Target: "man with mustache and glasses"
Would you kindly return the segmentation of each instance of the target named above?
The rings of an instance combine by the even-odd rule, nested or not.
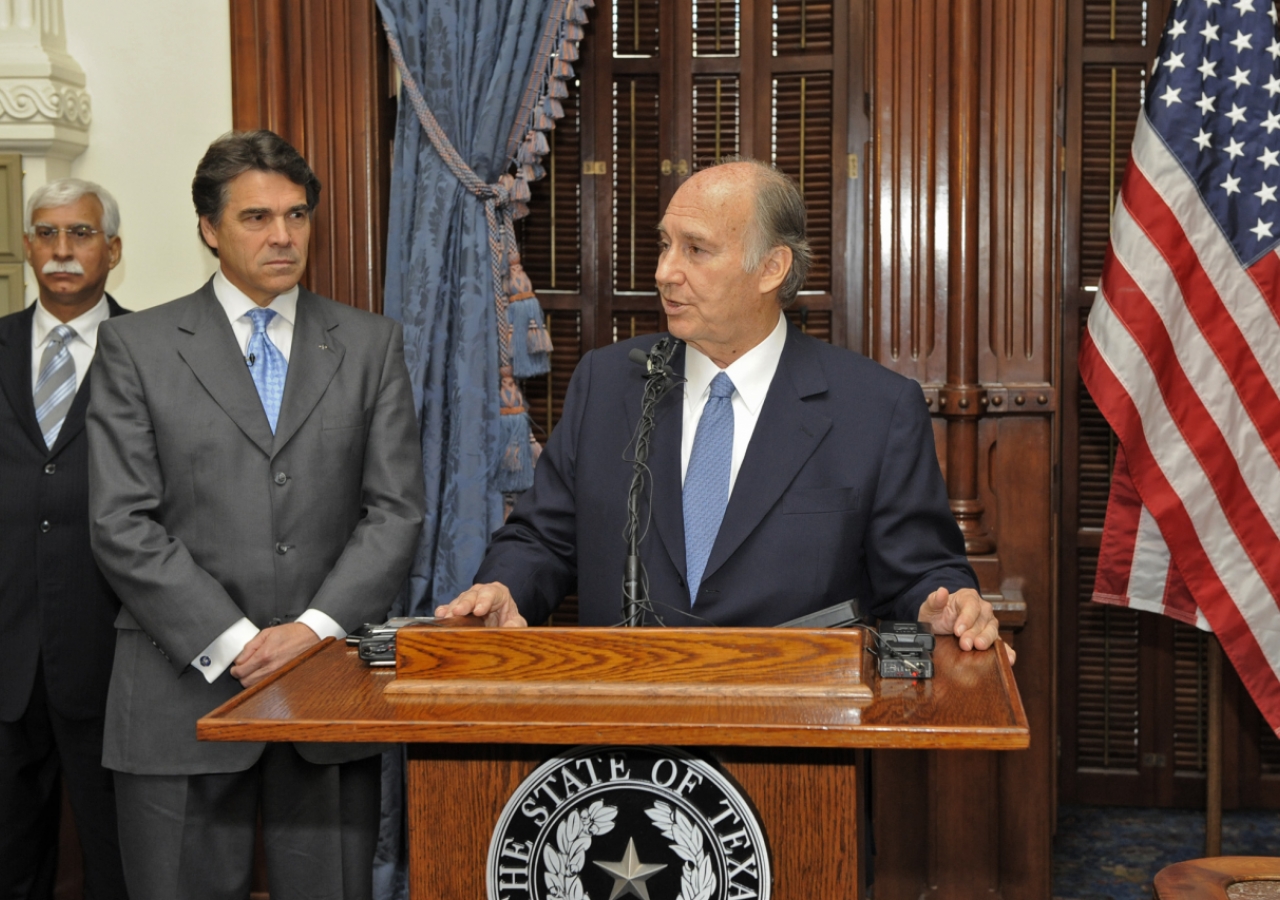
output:
[[[85,895],[99,900],[126,897],[118,843],[112,774],[102,766],[104,717],[119,601],[94,562],[89,541],[87,441],[84,425],[99,325],[126,312],[104,291],[108,276],[122,256],[117,202],[100,185],[68,177],[37,188],[27,203],[23,245],[39,287],[37,303],[0,320],[0,540],[0,839],[0,897],[51,898],[55,879],[63,781],[70,799],[84,861]]]
[[[406,576],[423,518],[424,494],[420,444],[399,323],[319,297],[301,286],[320,183],[301,154],[273,132],[230,133],[214,142],[198,165],[192,188],[200,236],[219,261],[219,271],[196,293],[102,326],[89,419],[91,529],[94,552],[122,602],[107,711],[104,763],[114,771],[125,873],[132,900],[248,896],[256,824],[261,818],[271,898],[369,897],[379,817],[381,747],[374,745],[212,743],[196,741],[196,719],[274,672],[325,637],[339,638],[367,622],[383,620]]]

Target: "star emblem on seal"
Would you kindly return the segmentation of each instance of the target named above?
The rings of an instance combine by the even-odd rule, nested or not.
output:
[[[627,848],[622,860],[617,862],[594,861],[594,864],[607,872],[614,877],[614,886],[608,900],[614,900],[625,895],[633,895],[643,900],[650,900],[645,882],[658,872],[666,868],[666,864],[645,864],[640,862],[636,851],[634,838],[629,838]]]

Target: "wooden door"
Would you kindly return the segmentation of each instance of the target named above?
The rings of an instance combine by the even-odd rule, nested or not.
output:
[[[656,227],[670,197],[690,173],[727,155],[741,154],[775,163],[799,182],[806,200],[816,263],[789,317],[814,336],[860,347],[861,243],[849,239],[861,211],[857,159],[848,152],[865,135],[866,117],[847,98],[862,95],[862,68],[851,61],[850,46],[860,46],[860,20],[846,3],[742,0],[621,0],[598,5],[587,28],[564,116],[551,136],[546,178],[534,184],[530,215],[519,223],[523,261],[546,312],[555,349],[551,373],[524,386],[537,429],[545,438],[559,418],[569,378],[580,355],[593,348],[665,327],[653,280],[657,262]]]

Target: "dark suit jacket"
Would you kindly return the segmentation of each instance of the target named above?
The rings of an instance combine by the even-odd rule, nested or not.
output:
[[[683,390],[673,390],[659,403],[650,461],[653,482],[652,523],[642,549],[653,605],[668,625],[771,625],[856,597],[876,616],[912,620],[930,590],[976,586],[939,472],[929,414],[917,384],[857,354],[810,338],[789,326],[784,350],[730,498],[691,616],[686,581],[680,465]],[[627,359],[633,347],[649,348],[657,338],[649,335],[594,351],[583,358],[571,381],[563,415],[536,467],[535,486],[518,501],[507,523],[496,533],[475,580],[504,582],[531,623],[542,622],[566,594],[578,590],[582,625],[610,625],[620,621],[626,497],[633,467],[623,459],[639,419],[643,368]],[[672,362],[676,372],[683,372],[683,346]]]
[[[39,663],[42,659],[50,703],[64,716],[83,719],[103,715],[115,637],[112,625],[120,604],[94,562],[90,547],[88,521],[87,441],[84,426],[93,369],[83,373],[78,391],[53,449],[46,449],[35,416],[31,379],[33,306],[0,319],[0,480],[3,496],[0,506],[0,663],[0,721],[16,721],[26,709]],[[111,317],[127,312],[108,296]]]
[[[177,775],[240,771],[255,763],[262,744],[196,742],[195,721],[242,689],[227,671],[211,684],[188,663],[241,616],[262,627],[318,608],[350,632],[366,622],[382,620],[407,574],[423,517],[424,498],[420,444],[399,324],[301,290],[277,432],[273,436],[246,364],[210,282],[193,295],[104,324],[99,334],[94,393],[88,414],[91,530],[94,553],[123,602],[107,709],[104,765],[122,772]],[[314,763],[335,763],[367,756],[376,746],[301,744],[298,753]]]

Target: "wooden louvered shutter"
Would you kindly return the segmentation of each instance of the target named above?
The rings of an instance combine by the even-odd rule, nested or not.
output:
[[[597,124],[599,143],[609,142],[613,165],[610,172],[611,276],[608,318],[599,317],[600,341],[663,329],[652,280],[657,254],[652,232],[671,195],[691,172],[736,153],[772,161],[798,181],[805,197],[816,262],[791,317],[812,333],[830,340],[846,337],[846,307],[852,301],[848,259],[833,259],[834,241],[843,242],[847,218],[848,53],[850,21],[846,10],[804,0],[776,3],[693,0],[677,3],[636,0],[614,5],[610,54],[598,47],[592,57],[593,73],[610,73],[610,127],[607,135]]]
[[[1067,211],[1064,306],[1064,381],[1076,390],[1064,393],[1062,467],[1063,472],[1060,659],[1060,799],[1064,802],[1140,805],[1198,805],[1203,804],[1207,733],[1207,637],[1196,629],[1157,615],[1092,603],[1091,597],[1117,441],[1077,374],[1075,357],[1098,286],[1110,232],[1110,223],[1168,4],[1129,0],[1084,0],[1072,7],[1068,38]],[[1280,805],[1280,743],[1267,729],[1231,671],[1226,672],[1225,700],[1239,707],[1226,717],[1226,805]]]
[[[1121,183],[1142,101],[1147,75],[1142,63],[1125,65],[1099,64],[1084,66],[1081,79],[1083,92],[1082,100],[1080,224],[1079,229],[1079,278],[1081,286],[1092,288],[1097,286],[1110,233],[1110,224],[1115,198]]]
[[[820,3],[809,0],[780,0],[772,5],[772,19],[768,24],[768,53],[762,51],[756,90],[763,94],[766,76],[769,104],[770,144],[768,158],[796,181],[805,200],[808,236],[815,258],[795,309],[788,313],[793,323],[815,336],[853,346],[849,339],[859,336],[861,330],[847,320],[845,305],[839,301],[858,258],[834,252],[845,245],[848,225],[844,217],[850,180],[848,144],[850,86],[840,62],[849,58],[847,4]]]
[[[1153,745],[1153,654],[1144,651],[1154,637],[1149,618],[1129,609],[1094,604],[1091,599],[1116,447],[1115,437],[1079,378],[1074,358],[1099,281],[1110,232],[1110,222],[1145,90],[1147,64],[1153,56],[1164,14],[1137,0],[1085,0],[1074,9],[1068,38],[1071,43],[1069,114],[1078,125],[1068,130],[1075,140],[1066,150],[1075,157],[1068,167],[1065,320],[1067,327],[1064,375],[1075,390],[1065,393],[1063,467],[1063,610],[1060,678],[1065,692],[1061,704],[1061,797],[1067,802],[1155,804],[1161,748]]]

